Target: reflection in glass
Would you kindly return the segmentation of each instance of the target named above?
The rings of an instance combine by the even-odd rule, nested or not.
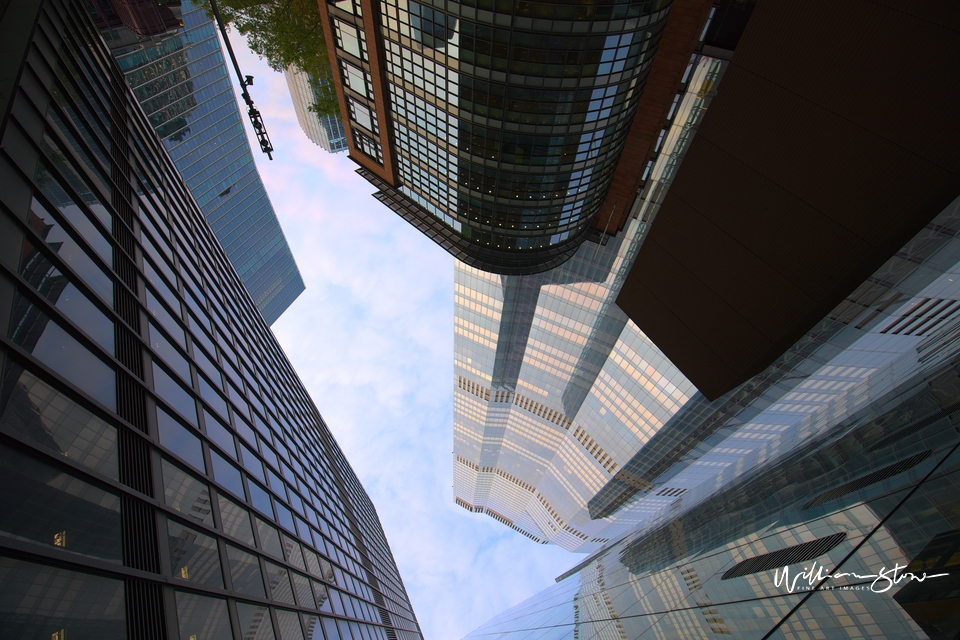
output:
[[[69,640],[101,640],[126,637],[126,628],[123,581],[76,572],[0,556],[0,628],[4,637],[14,639],[38,638],[46,640],[57,631],[69,629]]]
[[[35,305],[18,293],[16,297],[10,327],[10,338],[48,367],[109,408],[116,409],[116,382],[114,370],[91,352]]]
[[[179,524],[169,519],[167,525],[171,568],[171,572],[174,577],[192,581],[209,587],[224,588],[216,539]]]
[[[237,608],[240,625],[240,632],[243,640],[276,640],[269,613],[268,607],[255,605],[247,603],[237,602]]]
[[[256,556],[227,544],[227,552],[233,586],[234,591],[254,596],[265,597],[263,582],[259,562]]]
[[[282,547],[281,542],[280,535],[276,528],[259,518],[255,518],[261,543],[261,547],[264,552],[278,559],[283,559]]]
[[[267,577],[273,599],[282,602],[293,605],[296,605],[289,577],[289,570],[285,568],[267,561],[266,564]]]
[[[157,362],[153,362],[153,368],[154,388],[157,394],[161,398],[174,409],[193,426],[197,426],[197,416],[195,400],[186,390],[160,367]]]
[[[221,599],[202,596],[178,591],[176,595],[176,601],[180,630],[180,637],[189,639],[194,636],[198,640],[233,640],[226,601]]]
[[[34,445],[71,459],[111,478],[118,479],[117,444],[117,430],[64,395],[43,382],[32,373],[9,361],[0,393],[0,430],[30,440]]]
[[[298,602],[301,607],[312,609],[317,609],[316,605],[310,585],[310,581],[307,577],[292,571],[291,574]]]
[[[242,477],[239,470],[216,452],[212,451],[210,453],[213,470],[213,475],[217,482],[240,498],[244,497]]]
[[[277,610],[277,618],[282,640],[303,640],[303,636],[298,613],[293,611]]]
[[[165,503],[184,515],[212,527],[214,525],[209,490],[206,484],[186,473],[165,459],[161,462],[164,486]]]
[[[120,503],[119,497],[0,444],[0,531],[13,537],[65,549],[72,552],[116,562],[122,562]]]
[[[158,429],[160,443],[170,451],[178,456],[195,468],[202,472],[206,471],[200,439],[168,414],[158,407],[157,412]]]
[[[249,512],[241,506],[225,497],[221,495],[218,497],[220,508],[221,520],[224,533],[238,540],[250,545],[254,545],[254,537]]]

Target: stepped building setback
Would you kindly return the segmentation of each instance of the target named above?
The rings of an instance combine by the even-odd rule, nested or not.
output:
[[[0,6],[0,289],[0,619],[4,638],[171,640],[421,640],[421,633],[375,510],[177,170],[82,3],[59,0],[11,0]]]

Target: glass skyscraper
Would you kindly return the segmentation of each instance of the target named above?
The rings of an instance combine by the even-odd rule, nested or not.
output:
[[[656,83],[672,86],[697,43],[710,6],[702,3],[688,16],[668,0],[587,3],[507,3],[484,0],[456,3],[381,0],[371,14],[356,0],[320,4],[328,19],[330,58],[337,66],[337,88],[352,158],[362,167],[357,171],[379,189],[375,196],[470,267],[514,276],[542,272],[567,261],[586,238],[605,232],[616,235],[637,189],[630,185],[618,212],[601,224],[598,215],[608,194],[671,15],[678,14],[668,40],[669,70]],[[635,153],[649,158],[661,129],[657,126],[642,136]],[[660,122],[673,96],[669,90],[657,103],[653,121]]]
[[[0,322],[0,634],[9,638],[180,640],[415,640],[422,636],[374,508],[177,171],[81,3],[58,0],[11,0],[0,9],[4,72],[0,84]]]
[[[317,93],[320,88],[317,80],[310,75],[291,66],[284,70],[284,75],[294,107],[298,123],[306,136],[313,142],[328,152],[337,153],[347,150],[346,134],[340,115],[319,115],[309,109],[317,104]]]
[[[897,386],[868,399],[851,415],[827,426],[775,462],[745,474],[742,479],[686,513],[673,515],[588,558],[551,588],[491,620],[468,636],[473,639],[571,638],[604,640],[732,637],[741,638],[954,638],[960,630],[960,565],[956,553],[960,539],[960,521],[956,507],[960,498],[960,439],[957,428],[960,381],[954,329],[925,344],[928,349],[945,349],[899,381]]]
[[[484,513],[534,539],[582,552],[592,551],[630,530],[636,517],[593,520],[588,504],[696,393],[696,389],[614,303],[642,240],[715,92],[728,62],[707,56],[695,56],[686,70],[655,159],[645,177],[648,185],[633,206],[625,229],[614,237],[582,244],[569,262],[539,275],[499,276],[457,262],[455,278],[455,349],[454,496],[457,503],[470,511]]]
[[[185,0],[181,6],[183,26],[149,37],[138,37],[122,26],[103,28],[103,34],[148,118],[187,185],[268,323],[272,324],[304,289],[304,284],[255,165],[233,90],[234,81],[227,67],[217,33],[206,4]]]

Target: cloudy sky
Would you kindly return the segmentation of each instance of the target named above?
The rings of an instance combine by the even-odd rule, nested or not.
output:
[[[353,172],[357,166],[343,154],[330,155],[309,141],[298,126],[285,81],[250,52],[234,32],[231,38],[243,73],[256,76],[251,92],[276,150],[273,162],[255,151],[257,165],[306,284],[306,290],[272,328],[374,502],[426,639],[443,640],[459,638],[500,612],[554,583],[554,578],[583,558],[551,545],[538,545],[484,515],[469,513],[454,504],[452,494],[453,346],[453,258],[372,197],[373,187]],[[252,146],[258,148],[247,123]]]

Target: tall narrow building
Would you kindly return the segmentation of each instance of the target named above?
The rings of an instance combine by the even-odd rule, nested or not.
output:
[[[233,264],[269,324],[273,323],[304,290],[304,283],[255,164],[244,129],[243,118],[233,90],[237,80],[228,69],[215,24],[204,1],[186,0],[178,5],[182,24],[156,28],[150,33],[111,18],[127,5],[118,1],[96,0],[98,26],[144,111]],[[140,16],[169,8],[147,3],[133,15]]]
[[[131,640],[411,640],[422,638],[375,509],[303,387],[101,39],[83,3],[58,0],[12,0],[0,7],[0,39],[4,44],[0,86],[0,486],[0,630],[9,638],[127,638]]]

